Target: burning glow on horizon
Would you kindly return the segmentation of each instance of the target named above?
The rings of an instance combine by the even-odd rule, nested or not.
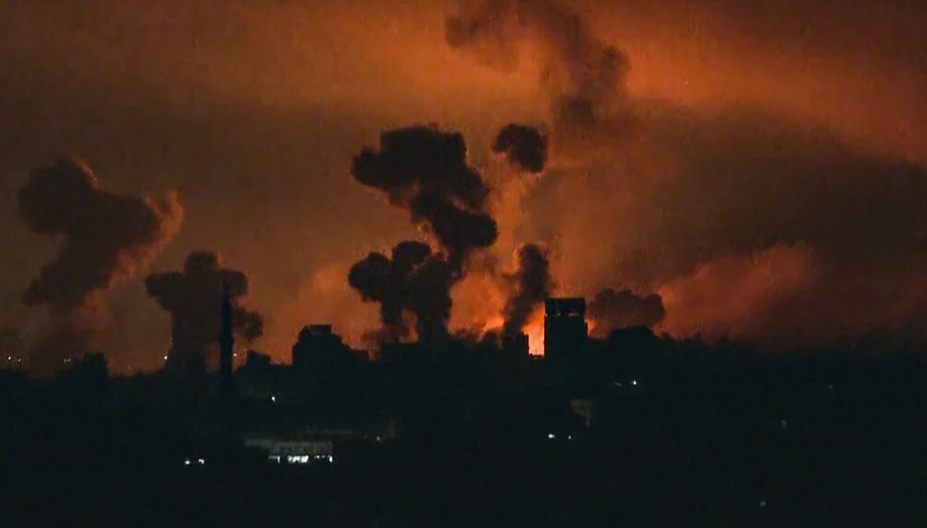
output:
[[[542,311],[536,311],[524,330],[528,337],[529,343],[529,355],[544,356],[545,351],[544,344],[544,317]]]
[[[529,354],[536,356],[544,356],[544,319],[543,312],[539,310],[534,313],[524,329],[524,333],[528,336],[529,344]],[[482,329],[484,335],[489,332],[501,330],[504,324],[504,318],[501,314],[497,314],[486,323]]]
[[[529,344],[529,354],[533,356],[537,356],[541,357],[545,355],[544,338],[544,314],[543,310],[536,310],[524,329],[524,333],[528,336]],[[500,315],[496,315],[483,327],[482,332],[484,334],[488,332],[501,329],[504,323],[504,318]],[[590,335],[595,327],[595,322],[590,319],[586,320]]]

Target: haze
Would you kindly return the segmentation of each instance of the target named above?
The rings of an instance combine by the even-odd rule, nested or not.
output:
[[[350,178],[350,160],[385,129],[431,121],[465,134],[474,164],[492,171],[488,147],[498,128],[513,120],[539,125],[549,120],[550,101],[538,81],[541,58],[537,47],[527,42],[512,68],[494,68],[445,43],[445,19],[459,8],[452,2],[295,1],[141,0],[83,2],[7,0],[0,26],[0,173],[2,177],[2,323],[23,329],[34,342],[46,327],[44,310],[21,306],[22,292],[55,250],[54,241],[34,235],[17,215],[16,196],[31,170],[72,154],[81,156],[111,191],[141,194],[176,188],[185,211],[183,227],[147,272],[178,270],[192,250],[213,250],[250,277],[249,305],[265,315],[265,334],[257,347],[285,361],[301,324],[330,321],[355,344],[377,321],[377,307],[363,303],[347,283],[348,267],[371,250],[384,250],[416,233],[406,217]],[[559,294],[591,296],[607,286],[662,294],[667,313],[661,329],[681,337],[694,334],[816,342],[883,327],[906,333],[927,310],[925,170],[927,160],[927,8],[911,2],[762,1],[636,2],[579,2],[574,5],[597,38],[624,49],[631,63],[626,87],[646,128],[634,147],[555,168],[527,193],[517,238],[542,239],[556,246],[553,270]],[[146,295],[141,276],[111,292],[111,319],[102,348],[118,365],[158,366],[170,336],[170,316]],[[459,310],[467,313],[466,295],[461,294]]]

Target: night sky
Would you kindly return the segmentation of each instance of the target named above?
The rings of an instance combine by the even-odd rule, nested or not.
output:
[[[130,0],[6,0],[0,19],[0,200],[0,233],[6,249],[0,256],[0,324],[20,328],[28,344],[38,342],[49,325],[47,308],[22,306],[21,295],[55,251],[55,240],[30,231],[18,212],[17,195],[33,171],[63,157],[80,155],[108,192],[150,196],[176,188],[184,223],[159,257],[108,293],[109,315],[99,346],[119,365],[158,366],[170,336],[170,316],[145,294],[144,275],[180,269],[192,250],[218,251],[224,264],[249,274],[248,306],[265,314],[265,334],[257,346],[284,361],[301,325],[329,321],[356,346],[363,332],[377,325],[378,307],[363,302],[347,283],[348,268],[370,251],[384,251],[417,233],[407,216],[350,177],[351,160],[366,146],[377,146],[381,130],[434,122],[465,135],[471,161],[491,181],[507,169],[488,151],[496,131],[513,120],[544,128],[551,124],[550,30],[508,34],[502,47],[452,48],[445,39],[446,18],[460,12],[457,3],[434,0],[382,1]],[[704,335],[814,344],[878,328],[916,335],[927,314],[927,6],[914,1],[766,0],[642,1],[612,2],[587,0],[570,3],[596,41],[619,47],[630,63],[620,101],[635,118],[634,134],[592,138],[574,150],[565,148],[539,180],[499,198],[499,259],[508,266],[516,242],[542,242],[551,247],[556,294],[593,296],[606,287],[661,294],[667,315],[657,327],[681,338],[700,330]],[[457,285],[452,327],[493,320],[505,298],[486,303],[476,275]],[[510,1],[544,13],[567,11],[552,0]]]

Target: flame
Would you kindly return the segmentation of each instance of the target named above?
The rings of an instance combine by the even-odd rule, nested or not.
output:
[[[488,320],[484,326],[482,330],[484,334],[491,331],[501,329],[504,324],[504,319],[502,315],[497,314]]]
[[[537,356],[544,356],[544,319],[542,311],[536,311],[527,325],[524,330],[528,337],[529,341],[529,354]]]
[[[529,342],[529,354],[536,356],[544,356],[544,323],[543,312],[539,310],[535,312],[529,322],[524,329],[524,333],[528,336]],[[487,321],[482,330],[484,334],[491,331],[500,330],[504,324],[504,319],[502,315],[496,315]]]

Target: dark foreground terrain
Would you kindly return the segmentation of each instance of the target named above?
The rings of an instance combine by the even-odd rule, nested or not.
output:
[[[245,459],[183,466],[183,447],[171,430],[148,425],[138,413],[98,413],[72,409],[46,410],[37,418],[6,409],[0,492],[0,526],[193,527],[211,526],[480,527],[508,526],[777,527],[846,527],[927,526],[927,472],[924,389],[909,374],[835,387],[828,380],[790,389],[785,400],[761,387],[731,395],[704,385],[687,393],[650,393],[644,390],[615,396],[608,405],[608,423],[553,440],[520,427],[518,412],[496,414],[478,431],[447,431],[352,447],[339,453],[334,464],[300,468],[254,464]]]

